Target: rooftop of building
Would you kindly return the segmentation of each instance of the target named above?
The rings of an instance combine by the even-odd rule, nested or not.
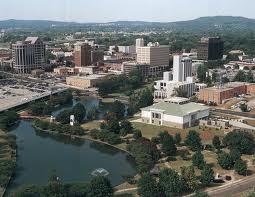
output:
[[[182,103],[186,103],[190,101],[189,100],[188,98],[180,97],[172,97],[168,99],[163,100],[166,102],[173,103],[180,103],[178,104]]]
[[[30,42],[31,44],[35,44],[36,42],[39,38],[37,37],[27,37],[25,40],[25,42]]]
[[[173,84],[180,85],[187,84],[196,83],[193,81],[181,81],[183,82],[171,80],[169,81],[163,79],[161,80],[156,81],[154,82],[159,83]],[[188,76],[187,78],[189,78]],[[190,78],[192,78],[191,76]]]
[[[214,86],[215,87],[210,87],[200,90],[202,91],[204,90],[211,91],[224,92],[222,91],[230,90],[234,88],[246,85],[248,84],[244,82],[229,82],[231,83],[227,83],[220,87]]]
[[[209,108],[202,104],[194,103],[195,102],[190,102],[182,104],[171,103],[167,102],[161,102],[148,107],[147,107],[140,109],[143,111],[155,111],[162,112],[165,114],[169,115],[182,117],[187,115],[191,113],[194,113],[199,111],[208,110]]]
[[[91,74],[93,75],[79,76],[71,76],[67,78],[71,78],[76,79],[81,79],[90,80],[103,78],[107,76],[107,74]]]

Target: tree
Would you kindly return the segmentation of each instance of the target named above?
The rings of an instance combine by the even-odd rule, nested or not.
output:
[[[155,144],[153,143],[149,140],[141,137],[141,138],[131,142],[127,147],[128,151],[132,154],[135,159],[137,169],[140,173],[147,172],[153,167],[160,157],[160,154]]]
[[[234,162],[230,155],[224,152],[223,152],[219,154],[218,155],[218,162],[220,166],[224,169],[229,170],[233,168],[234,164]]]
[[[138,194],[142,197],[162,197],[163,195],[162,191],[160,191],[160,188],[155,178],[150,173],[146,173],[142,175],[138,182]]]
[[[236,172],[240,175],[244,175],[243,176],[247,175],[247,166],[246,162],[241,159],[240,159],[236,161],[234,165],[234,168]]]
[[[181,178],[183,185],[185,185],[187,189],[187,191],[195,191],[198,187],[199,183],[198,182],[197,176],[196,178],[194,167],[190,166],[188,167],[181,167]]]
[[[68,124],[70,121],[70,117],[72,114],[72,110],[65,110],[61,112],[56,116],[56,121],[61,123],[64,124]]]
[[[179,145],[180,145],[181,141],[182,141],[181,134],[180,133],[176,133],[175,136],[175,138],[174,139],[176,144]]]
[[[239,150],[235,148],[231,149],[229,154],[234,162],[241,159],[241,154]]]
[[[244,131],[235,131],[228,133],[223,139],[223,144],[229,148],[230,149],[235,149],[239,150],[241,154],[253,154],[254,152],[254,144],[255,146],[253,135],[249,133]]]
[[[206,186],[210,185],[210,184],[214,179],[214,172],[212,168],[208,165],[207,164],[205,165],[204,166],[201,171],[200,182],[201,180],[202,185]]]
[[[121,132],[124,137],[126,135],[133,132],[133,128],[131,122],[125,119],[126,120],[122,120],[120,123]]]
[[[162,149],[164,153],[168,156],[172,156],[176,155],[177,148],[176,147],[175,142],[172,136],[167,133],[161,140],[162,145]]]
[[[212,82],[217,82],[218,74],[214,71],[212,74],[212,78],[211,76]]]
[[[132,88],[136,88],[140,86],[142,82],[142,78],[141,74],[138,69],[135,69],[131,70],[131,71],[128,76],[130,84],[132,85]]]
[[[133,134],[133,138],[136,140],[140,138],[142,138],[142,134],[141,131],[136,129],[137,130],[134,130]]]
[[[199,168],[199,169],[203,169],[203,168],[205,164],[204,158],[203,154],[199,151],[198,152],[194,152],[196,153],[192,156],[192,162],[193,166],[195,166]]]
[[[14,111],[7,111],[3,113],[0,116],[0,129],[7,130],[11,127],[18,121],[19,115]]]
[[[83,121],[86,115],[86,110],[83,104],[79,103],[78,103],[73,107],[72,112],[75,117],[75,120],[80,123]]]
[[[197,77],[199,80],[199,82],[204,83],[206,82],[207,75],[208,69],[209,68],[205,65],[199,65],[197,71]]]
[[[247,112],[248,111],[248,107],[245,103],[241,103],[240,106],[241,111],[243,112]]]
[[[88,197],[112,197],[113,195],[113,188],[110,182],[107,178],[100,176],[93,178],[90,183],[88,189]]]
[[[253,83],[254,81],[254,79],[253,74],[251,70],[248,70],[250,71],[246,74],[245,81],[249,83]]]
[[[196,151],[200,150],[202,146],[201,141],[201,139],[199,135],[196,131],[192,130],[190,131],[189,131],[188,135],[185,141],[185,143],[192,151]]]
[[[219,150],[221,147],[221,142],[219,137],[218,136],[214,136],[213,140],[212,141],[213,146],[217,149]]]
[[[171,169],[164,169],[160,172],[159,177],[159,184],[162,189],[164,192],[166,196],[176,196],[177,194],[179,195],[183,190],[184,189],[180,177],[176,171]]]
[[[106,129],[110,132],[112,132],[118,134],[119,134],[120,130],[119,120],[118,119],[115,113],[110,112],[108,113],[107,114],[105,120],[106,125]]]
[[[233,81],[236,81],[245,82],[246,78],[245,72],[243,70],[239,70],[235,77],[234,77]]]
[[[87,115],[87,119],[91,121],[96,119],[97,117],[97,109],[95,106],[93,107],[92,108],[88,110]]]
[[[111,104],[110,111],[111,112],[115,114],[116,114],[117,119],[122,119],[124,117],[125,111],[125,105],[119,101],[117,100],[115,101]]]

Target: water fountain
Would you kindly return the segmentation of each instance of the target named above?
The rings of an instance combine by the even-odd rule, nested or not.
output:
[[[109,174],[109,172],[105,169],[101,168],[97,168],[99,169],[94,169],[96,170],[92,171],[91,175],[94,176],[108,176]]]

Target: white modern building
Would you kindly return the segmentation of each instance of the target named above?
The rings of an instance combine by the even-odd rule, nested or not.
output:
[[[182,55],[175,55],[173,58],[173,71],[174,69],[173,76],[173,81],[178,82],[182,82],[187,80],[187,77],[192,77],[192,59],[187,57],[183,57]]]
[[[138,47],[144,47],[144,39],[142,38],[138,38],[140,39],[136,39],[136,54],[137,52]]]
[[[154,86],[155,90],[154,93],[154,97],[155,101],[161,100],[168,99],[174,96],[180,96],[177,91],[181,92],[186,95],[181,95],[184,97],[190,97],[194,94],[196,87],[194,80],[192,76],[192,60],[189,58],[183,58],[182,56],[176,55],[178,56],[174,56],[173,61],[174,59],[173,68],[173,79],[170,72],[165,72],[162,80],[155,81]]]
[[[118,51],[123,53],[130,54],[135,54],[136,52],[136,46],[132,45],[130,46],[118,46]]]
[[[167,101],[163,101],[159,103],[157,103],[151,106],[147,107],[141,109],[141,119],[143,123],[144,123],[156,125],[162,126],[160,125],[183,129],[191,127],[197,125],[201,119],[206,119],[209,115],[209,108],[202,104],[195,103],[191,102],[190,103],[188,99],[180,98],[172,98]]]

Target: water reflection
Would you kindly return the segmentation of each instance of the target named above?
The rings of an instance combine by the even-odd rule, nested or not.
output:
[[[47,139],[48,138],[55,140],[57,142],[59,142],[65,144],[69,144],[77,146],[82,146],[85,142],[85,140],[78,138],[72,138],[71,136],[67,136],[55,133],[53,134],[49,134],[40,130],[36,129],[35,132],[37,136]]]

